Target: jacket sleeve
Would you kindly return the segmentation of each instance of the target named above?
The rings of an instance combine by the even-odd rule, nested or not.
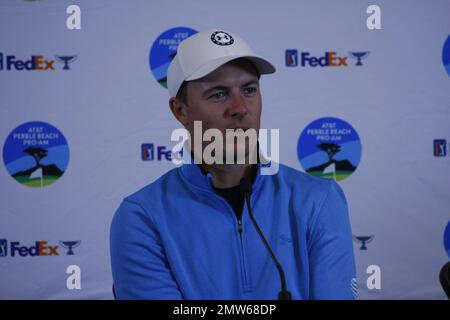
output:
[[[348,212],[348,208],[344,193],[338,184],[334,180],[330,180],[328,191],[324,197],[322,202],[318,204],[318,208],[314,215],[310,226],[311,238],[309,243],[310,271],[310,299],[355,299],[358,295],[356,281],[356,274],[352,241],[352,234]]]
[[[116,297],[120,299],[182,299],[182,295],[175,280],[168,264],[163,246],[161,242],[159,234],[151,218],[140,205],[125,199],[120,206],[115,214],[111,225],[110,234],[110,244],[111,264]]]

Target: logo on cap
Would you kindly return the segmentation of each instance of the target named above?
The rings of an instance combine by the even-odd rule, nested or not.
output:
[[[221,46],[225,46],[230,45],[234,43],[234,41],[233,37],[229,34],[223,31],[215,31],[211,36],[211,41],[216,44]]]

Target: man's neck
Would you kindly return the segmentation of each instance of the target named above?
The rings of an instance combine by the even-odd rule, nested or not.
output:
[[[256,173],[255,165],[247,164],[232,164],[212,165],[200,164],[203,170],[212,172],[212,183],[215,188],[228,188],[240,185],[241,179],[245,176],[251,181],[252,181]]]

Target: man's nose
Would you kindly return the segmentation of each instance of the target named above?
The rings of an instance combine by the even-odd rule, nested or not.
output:
[[[247,106],[247,102],[245,98],[242,93],[238,90],[231,92],[232,98],[232,99],[230,107],[230,115],[233,117],[242,117],[247,114],[248,111]]]

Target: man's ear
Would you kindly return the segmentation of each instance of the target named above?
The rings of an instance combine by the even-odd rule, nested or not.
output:
[[[187,111],[186,109],[187,107],[183,102],[176,98],[170,98],[169,103],[170,108],[173,114],[178,121],[185,127],[187,126],[188,122]]]

